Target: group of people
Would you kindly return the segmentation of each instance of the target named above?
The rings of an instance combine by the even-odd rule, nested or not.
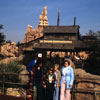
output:
[[[54,65],[54,69],[52,68],[51,67],[45,76],[43,70],[43,65],[42,54],[38,54],[38,59],[36,60],[31,61],[31,62],[28,66],[28,70],[30,74],[29,75],[30,79],[29,84],[29,88],[33,90],[34,92],[34,100],[69,100],[70,95],[70,91],[72,87],[74,79],[74,71],[72,67],[70,65],[70,60],[69,62],[66,58],[64,61],[64,64],[61,69],[60,71],[59,66],[60,65],[56,64]]]

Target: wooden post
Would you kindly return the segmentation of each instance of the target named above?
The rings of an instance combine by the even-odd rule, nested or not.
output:
[[[32,100],[32,95],[31,91],[27,91],[27,95],[26,93],[27,97],[27,100]]]
[[[0,54],[1,52],[1,43],[0,45]]]
[[[3,76],[2,86],[3,90],[3,94],[5,94],[5,71],[4,69]]]
[[[61,55],[62,57],[62,52],[60,52],[60,67],[62,63]]]
[[[72,89],[71,96],[71,100],[74,100],[74,92],[73,94],[74,91]]]
[[[96,92],[94,92],[94,100],[96,100]]]

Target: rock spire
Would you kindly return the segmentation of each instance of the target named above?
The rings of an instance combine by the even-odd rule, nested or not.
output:
[[[23,41],[22,43],[25,43],[36,39],[42,36],[43,36],[43,26],[48,26],[48,22],[47,13],[47,6],[45,6],[42,12],[42,13],[39,18],[40,22],[39,20],[39,25],[35,28],[37,29],[33,29],[33,27],[32,26],[28,24],[27,26],[27,30]]]
[[[45,6],[42,12],[42,13],[39,18],[40,19],[39,24],[41,26],[48,26],[48,22],[47,13],[47,6]]]

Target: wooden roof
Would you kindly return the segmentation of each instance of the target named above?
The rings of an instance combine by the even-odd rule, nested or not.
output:
[[[43,29],[43,33],[78,33],[79,32],[79,28],[81,28],[77,25],[73,26],[45,26]]]

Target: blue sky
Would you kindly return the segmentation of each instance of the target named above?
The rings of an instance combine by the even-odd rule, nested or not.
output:
[[[80,32],[81,34],[85,34],[87,32],[91,29],[95,31],[100,31],[100,0],[0,0],[0,24],[2,24],[4,25],[4,29],[2,31],[6,36],[6,40],[9,40],[17,42],[19,41],[22,42],[24,38],[26,30],[27,30],[27,25],[29,24],[33,26],[33,28],[36,28],[39,22],[39,17],[45,5],[46,7],[47,5],[47,12],[48,10],[47,18],[48,16],[49,25],[56,25],[57,21],[57,18],[58,10],[60,10],[60,25],[73,25],[74,16],[76,16],[76,24],[80,26]]]

